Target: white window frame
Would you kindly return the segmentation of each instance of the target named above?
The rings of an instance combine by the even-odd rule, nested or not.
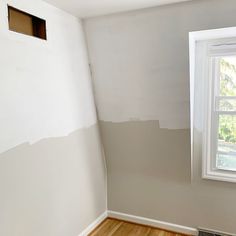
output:
[[[204,66],[205,70],[203,74],[205,75],[204,90],[205,103],[204,115],[203,119],[204,121],[202,141],[202,178],[207,179],[231,182],[236,182],[236,172],[234,171],[222,170],[218,169],[214,166],[216,155],[215,151],[217,147],[216,146],[216,142],[212,142],[212,137],[217,137],[217,134],[211,133],[217,130],[216,126],[218,123],[214,118],[218,117],[214,113],[215,100],[213,98],[214,91],[215,87],[213,81],[216,75],[219,74],[216,70],[220,67],[217,66],[217,56],[227,56],[236,55],[236,44],[231,46],[235,48],[230,48],[230,43],[228,46],[229,51],[224,49],[224,43],[223,46],[218,48],[219,50],[214,51],[210,54],[206,54],[206,58],[203,61],[208,64]],[[194,116],[195,118],[194,110],[195,98],[196,56],[196,43],[199,41],[203,41],[220,40],[221,42],[225,42],[231,38],[236,38],[236,27],[231,27],[220,29],[194,32],[190,32],[189,36],[190,62],[190,83],[191,117],[191,154],[192,162],[191,160],[192,177],[193,179],[194,161],[193,159],[194,155]]]
[[[216,152],[217,148],[218,132],[219,114],[235,114],[235,112],[220,111],[216,110],[217,89],[219,81],[219,73],[220,75],[219,68],[219,58],[216,56],[236,56],[236,52],[233,48],[229,48],[230,53],[220,53],[219,55],[209,56],[208,61],[209,59],[208,67],[209,71],[205,73],[207,78],[203,78],[207,81],[207,88],[206,86],[205,96],[207,105],[205,107],[204,117],[203,144],[203,166],[202,170],[203,174],[203,178],[209,179],[213,179],[225,181],[236,182],[236,172],[234,171],[219,169],[216,166],[216,157],[217,153]]]

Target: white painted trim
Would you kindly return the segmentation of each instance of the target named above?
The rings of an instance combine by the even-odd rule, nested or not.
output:
[[[179,233],[190,235],[198,235],[198,231],[197,229],[179,225],[166,222],[142,217],[138,216],[131,215],[123,213],[112,211],[108,211],[108,217],[111,217],[117,219],[128,221],[135,223],[146,225],[158,228],[165,230],[173,231]]]
[[[207,179],[219,181],[225,182],[236,183],[236,176],[235,172],[231,171],[223,170],[210,170],[210,168],[205,168],[203,171],[202,177],[203,179]]]
[[[235,37],[236,27],[227,27],[229,28],[214,29],[199,31],[190,32],[189,34],[191,41],[195,41],[193,42],[204,40],[218,39],[227,38]]]
[[[93,222],[81,233],[77,236],[86,236],[90,233],[100,224],[106,219],[108,215],[107,211],[106,211],[102,214]]]
[[[196,57],[195,53],[196,47],[196,41],[194,37],[193,33],[189,33],[189,58],[190,76],[190,119],[191,137],[191,179],[193,179],[193,160],[194,148],[193,150],[194,144],[194,137],[193,133],[194,127],[194,99],[195,95],[194,91],[195,83],[195,65]]]
[[[148,218],[132,215],[127,214],[108,210],[102,214],[93,222],[81,233],[77,236],[86,236],[94,230],[100,224],[108,217],[111,217],[116,219],[123,220],[139,224],[141,224],[158,228],[184,234],[191,235],[198,235],[198,231],[197,229],[184,226],[156,220]]]
[[[196,49],[196,45],[197,41],[199,41],[217,39],[231,38],[236,37],[236,27],[229,27],[227,28],[215,29],[200,31],[190,32],[189,35],[189,54],[190,60],[189,58],[190,68],[190,95],[191,125],[191,176],[193,180],[193,173],[194,168],[193,166],[194,148],[194,108],[195,100],[194,96],[195,96],[194,90],[195,84],[195,69]]]

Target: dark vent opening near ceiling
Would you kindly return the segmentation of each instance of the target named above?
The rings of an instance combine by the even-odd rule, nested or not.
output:
[[[8,6],[8,17],[9,29],[12,31],[23,34],[31,36],[45,40],[47,39],[46,30],[46,21],[42,19],[20,10],[10,6]]]

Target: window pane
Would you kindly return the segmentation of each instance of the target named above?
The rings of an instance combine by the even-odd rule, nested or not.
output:
[[[230,57],[222,57],[220,60],[220,96],[236,96],[236,57],[234,56]]]
[[[216,163],[216,167],[219,169],[236,171],[236,116],[234,115],[219,115],[219,119],[218,140],[218,147]]]
[[[218,97],[217,107],[217,111],[231,111],[235,112],[236,110],[236,99],[234,98],[222,98]]]

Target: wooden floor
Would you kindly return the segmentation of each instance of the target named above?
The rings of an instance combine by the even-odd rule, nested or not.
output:
[[[182,235],[177,233],[171,232],[166,231],[146,226],[136,224],[118,220],[114,219],[108,218],[89,235],[92,236],[124,236],[128,235],[129,236],[184,236]]]

